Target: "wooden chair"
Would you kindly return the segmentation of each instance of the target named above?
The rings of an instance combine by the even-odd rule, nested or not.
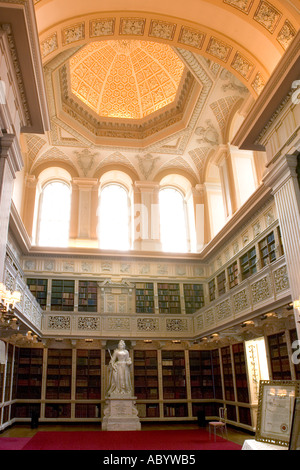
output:
[[[211,434],[213,429],[214,437],[214,441],[216,441],[216,434],[219,429],[222,435],[222,439],[224,437],[224,433],[226,433],[226,438],[228,438],[226,422],[227,420],[227,411],[226,407],[220,407],[219,410],[219,420],[217,421],[213,421],[209,422],[209,437],[211,440]]]

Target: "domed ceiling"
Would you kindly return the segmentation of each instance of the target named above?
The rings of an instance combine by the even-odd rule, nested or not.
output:
[[[134,40],[128,41],[111,40],[100,42],[93,42],[87,45],[74,55],[69,61],[71,90],[78,98],[101,117],[114,118],[141,119],[161,109],[174,101],[184,70],[184,65],[172,48],[165,44]]]

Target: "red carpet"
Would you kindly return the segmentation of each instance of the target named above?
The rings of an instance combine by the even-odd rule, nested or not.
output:
[[[31,438],[19,438],[1,437],[0,440],[0,450],[20,450],[29,442]]]
[[[23,448],[23,450],[240,450],[241,446],[235,444],[220,437],[214,442],[213,437],[209,441],[209,433],[205,430],[200,429],[198,430],[181,430],[159,431],[128,431],[124,432],[118,431],[81,431],[61,432],[47,431],[38,432]]]

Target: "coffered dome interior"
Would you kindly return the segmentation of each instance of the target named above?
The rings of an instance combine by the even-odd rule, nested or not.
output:
[[[109,40],[89,43],[72,56],[69,62],[70,81],[72,93],[101,117],[108,118],[142,119],[174,102],[182,79],[185,66],[173,49],[167,44],[135,40]]]

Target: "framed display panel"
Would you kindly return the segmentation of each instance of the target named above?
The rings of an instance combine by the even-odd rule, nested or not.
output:
[[[289,446],[295,398],[299,397],[300,381],[271,381],[260,381],[259,392],[259,397],[257,423],[255,439],[259,441],[282,446]]]
[[[289,450],[300,450],[300,399],[299,397],[295,399],[293,416],[292,425],[290,436],[289,446]]]

